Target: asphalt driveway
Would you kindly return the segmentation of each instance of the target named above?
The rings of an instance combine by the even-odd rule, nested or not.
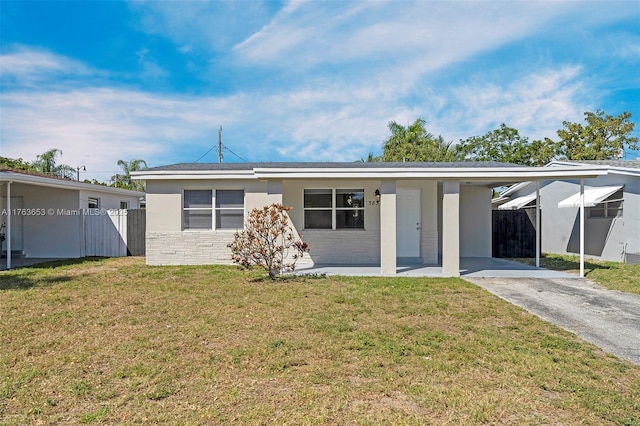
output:
[[[576,334],[583,339],[621,358],[640,364],[640,296],[606,289],[586,279],[572,278],[487,278],[465,277],[465,279],[514,304],[521,307],[545,320]]]

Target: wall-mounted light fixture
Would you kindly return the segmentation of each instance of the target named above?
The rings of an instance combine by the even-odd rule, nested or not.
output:
[[[381,197],[381,194],[379,189],[376,189],[375,192],[375,198],[376,202],[379,202]]]

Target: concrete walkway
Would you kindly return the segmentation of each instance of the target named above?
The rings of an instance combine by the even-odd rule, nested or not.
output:
[[[516,279],[465,277],[463,278],[514,304],[521,307],[545,320],[576,334],[585,340],[619,357],[640,365],[640,296],[606,289],[585,279],[573,278],[522,278]]]

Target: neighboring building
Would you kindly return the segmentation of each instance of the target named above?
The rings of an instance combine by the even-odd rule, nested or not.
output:
[[[491,199],[493,186],[530,180],[594,177],[607,173],[596,167],[567,167],[561,168],[522,167],[493,162],[435,163],[355,163],[273,163],[175,164],[132,173],[133,178],[146,180],[146,208],[147,216],[146,255],[148,264],[222,264],[231,262],[228,243],[232,241],[235,230],[242,227],[248,211],[273,203],[279,203],[292,207],[290,214],[292,224],[311,247],[309,262],[316,264],[333,264],[380,265],[382,275],[394,275],[398,264],[442,265],[443,275],[458,276],[460,257],[491,257]]]
[[[140,207],[140,201],[144,193],[52,177],[0,167],[0,226],[7,239],[2,242],[2,257],[7,255],[8,238],[10,238],[11,254],[15,257],[46,258],[77,258],[87,255],[87,246],[92,250],[95,246],[94,241],[88,241],[92,236],[86,233],[94,228],[87,228],[88,217],[106,215],[105,210],[116,209],[136,209]]]
[[[635,263],[640,262],[640,160],[596,161],[554,161],[547,165],[548,169],[572,167],[601,167],[608,172],[604,175],[584,180],[585,220],[585,255],[592,258],[613,261]],[[565,254],[579,254],[579,232],[580,180],[555,180],[541,183],[540,196],[541,222],[541,248],[543,252]],[[535,182],[524,182],[513,186],[502,192],[500,198],[494,200],[501,210],[528,208],[535,205]],[[533,223],[535,217],[529,213]]]

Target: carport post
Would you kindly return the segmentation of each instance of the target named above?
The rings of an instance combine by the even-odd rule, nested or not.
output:
[[[7,217],[6,240],[6,248],[7,252],[6,265],[7,270],[11,269],[11,239],[12,234],[11,225],[11,181],[7,181]]]
[[[541,222],[540,217],[540,192],[539,194],[540,188],[540,183],[538,180],[536,183],[536,243],[536,267],[539,268],[540,266],[540,231],[541,233],[540,226]]]
[[[580,277],[584,277],[584,240],[585,236],[584,227],[585,227],[584,220],[584,179],[580,179]]]

